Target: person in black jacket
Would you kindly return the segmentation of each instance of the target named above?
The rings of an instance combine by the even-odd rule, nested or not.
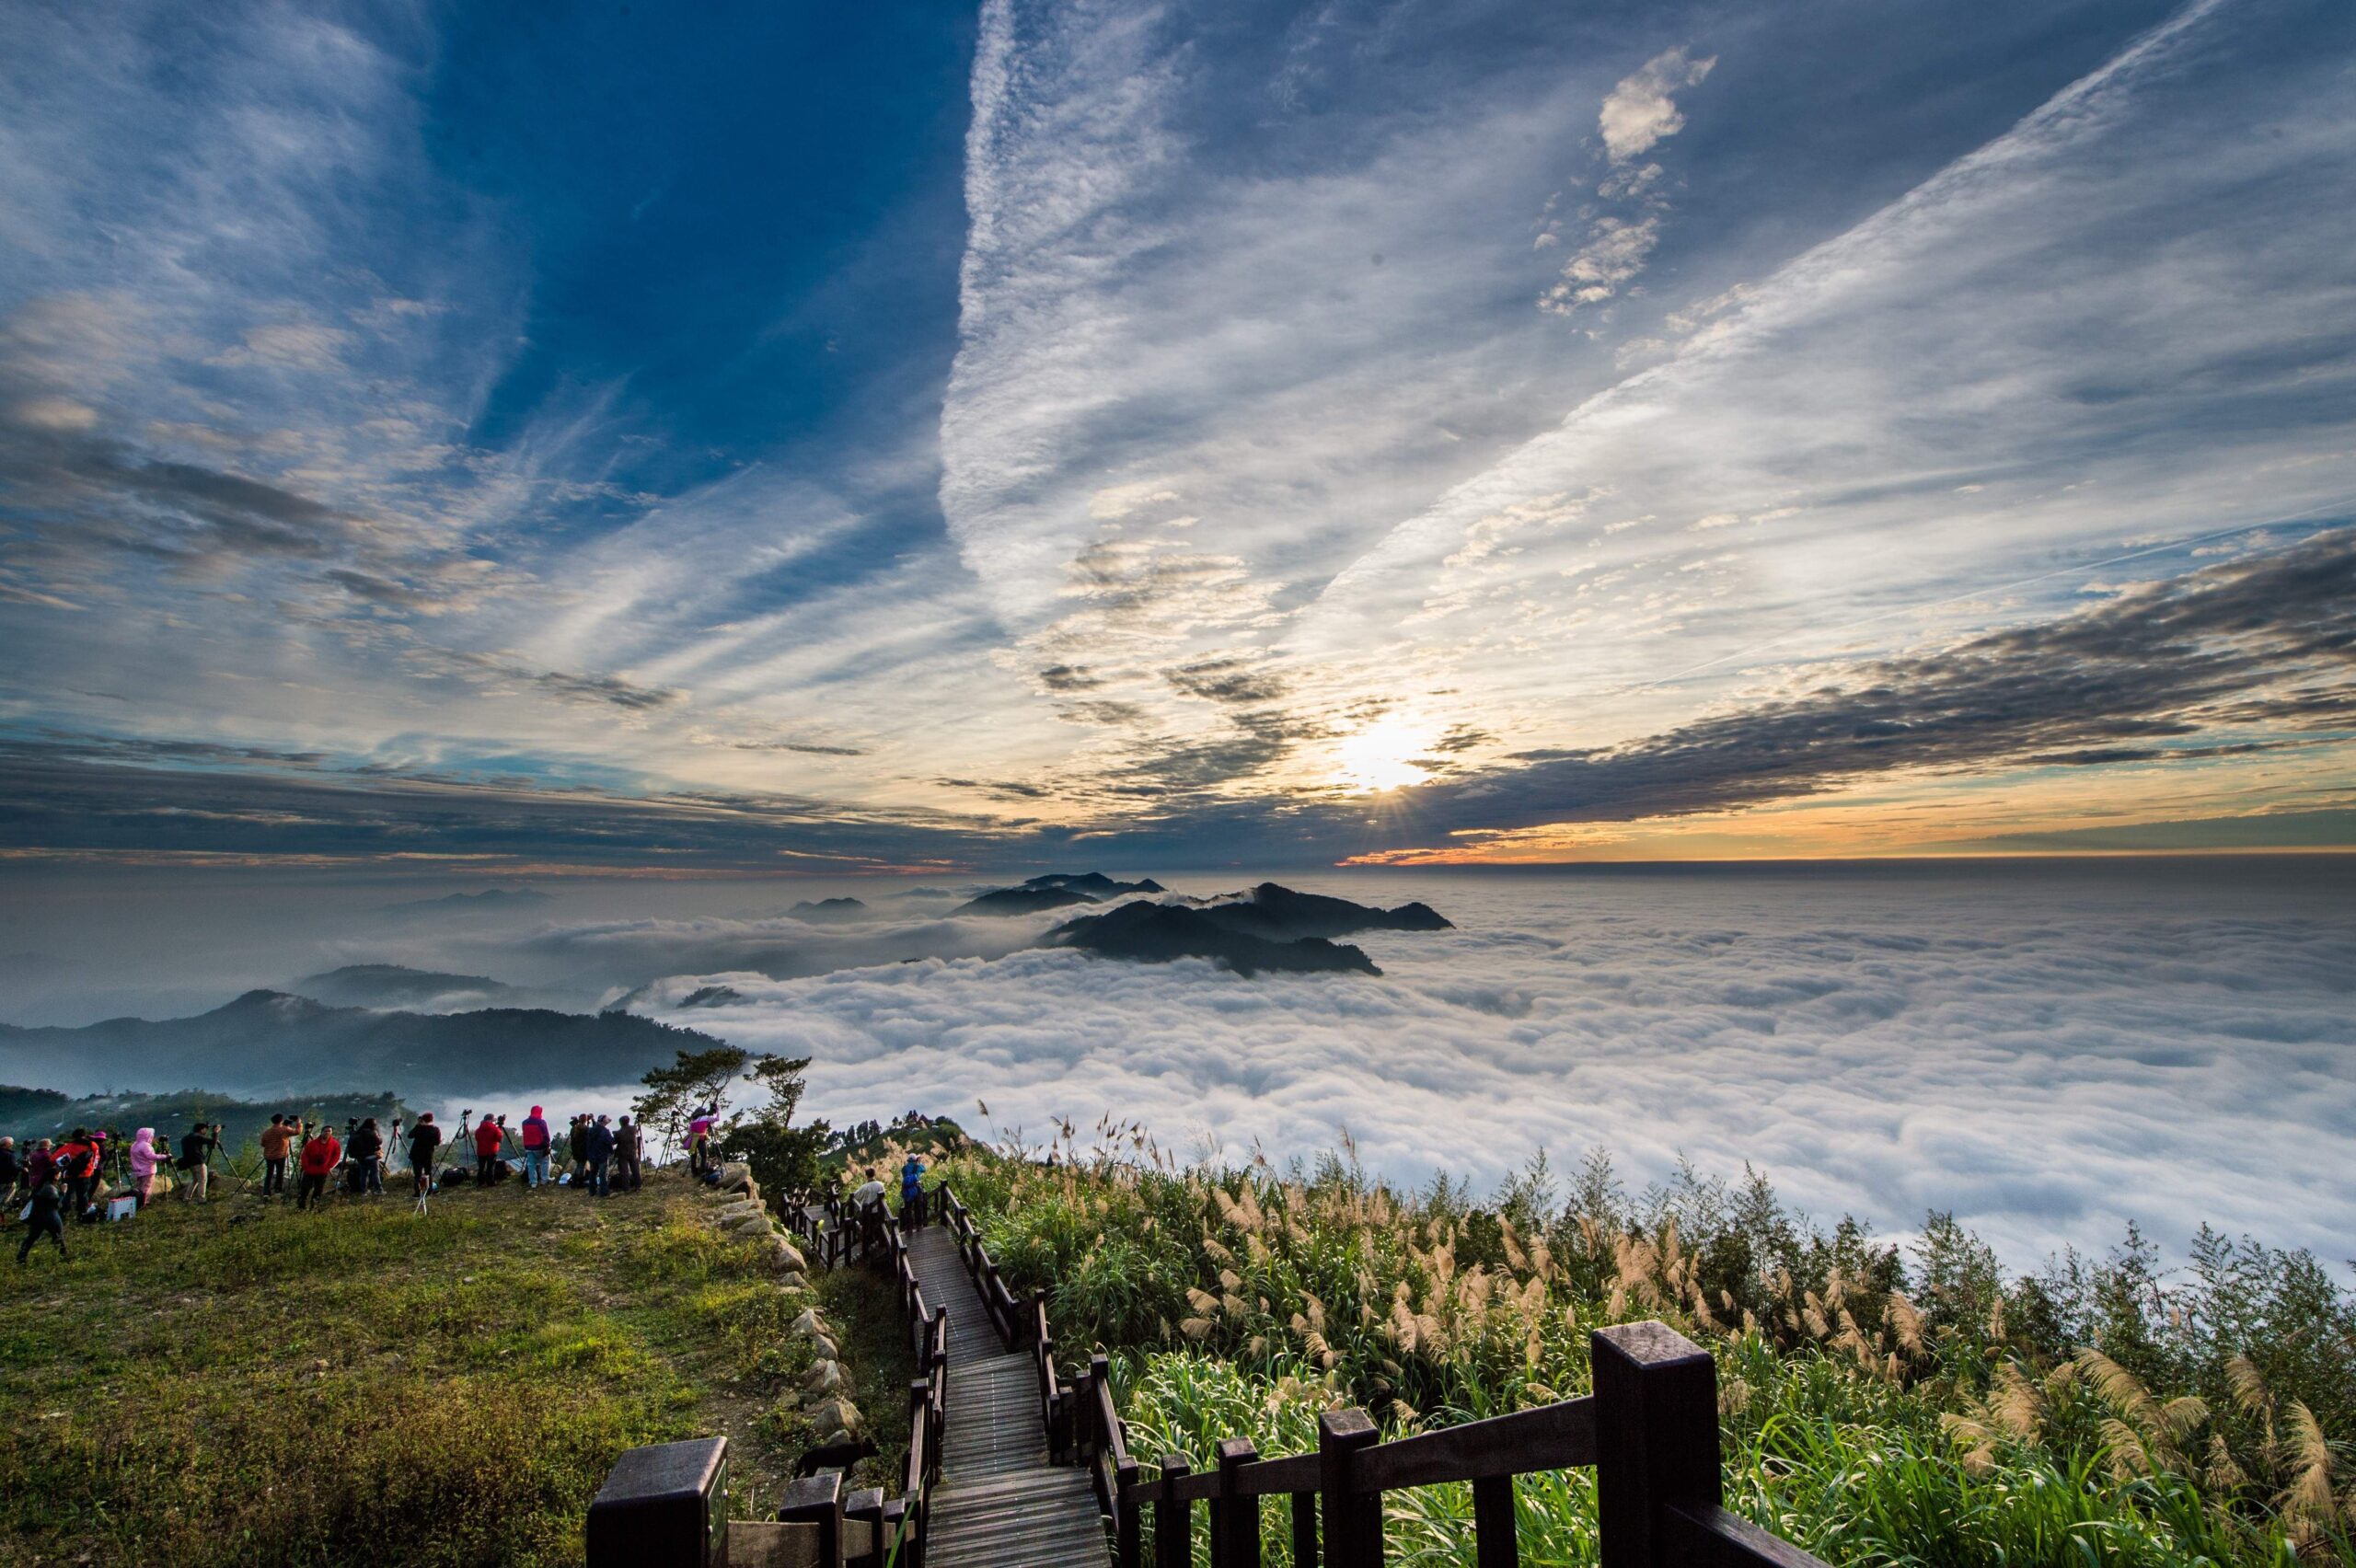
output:
[[[637,1191],[641,1184],[641,1142],[640,1130],[629,1116],[622,1115],[615,1131],[615,1148],[611,1185],[618,1191]]]
[[[376,1195],[383,1194],[382,1170],[384,1140],[375,1117],[369,1117],[363,1121],[352,1136],[346,1155],[353,1163],[352,1189],[355,1193],[364,1192]]]
[[[409,1154],[413,1175],[413,1189],[421,1196],[430,1192],[433,1183],[433,1166],[443,1136],[430,1112],[422,1113],[410,1136]]]
[[[583,1127],[583,1143],[590,1193],[595,1196],[609,1196],[608,1167],[616,1144],[615,1134],[607,1124],[608,1117],[602,1113]]]
[[[24,1166],[17,1150],[15,1138],[11,1136],[0,1136],[0,1211],[15,1206],[17,1190],[24,1179]]]
[[[62,1260],[68,1256],[64,1235],[64,1214],[65,1197],[55,1182],[42,1183],[34,1189],[26,1233],[18,1253],[19,1265],[25,1264],[36,1241],[45,1234],[54,1240]]]
[[[178,1164],[187,1182],[185,1195],[190,1201],[207,1202],[211,1158],[219,1142],[218,1133],[203,1122],[197,1122],[180,1140],[180,1153]]]

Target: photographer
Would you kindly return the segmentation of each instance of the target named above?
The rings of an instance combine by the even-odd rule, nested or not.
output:
[[[477,1184],[488,1188],[497,1178],[496,1169],[505,1136],[503,1120],[487,1113],[474,1130],[473,1140],[478,1165]]]
[[[178,1166],[187,1178],[186,1196],[189,1200],[201,1203],[208,1201],[210,1164],[213,1154],[219,1143],[218,1133],[203,1122],[197,1122],[180,1141],[180,1150]]]
[[[409,1137],[409,1157],[413,1177],[414,1192],[421,1195],[431,1193],[433,1183],[433,1166],[443,1136],[431,1112],[422,1113]]]
[[[383,1195],[382,1159],[385,1145],[374,1116],[363,1120],[351,1134],[347,1151],[353,1165],[352,1190],[356,1193]]]
[[[283,1196],[286,1191],[287,1166],[290,1151],[301,1138],[302,1131],[298,1124],[288,1120],[283,1113],[272,1113],[270,1124],[258,1135],[257,1142],[265,1165],[261,1196],[266,1198],[273,1194]]]

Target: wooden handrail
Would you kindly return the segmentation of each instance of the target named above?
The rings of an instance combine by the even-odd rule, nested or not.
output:
[[[1264,1459],[1242,1438],[1221,1443],[1217,1469],[1196,1474],[1184,1455],[1167,1456],[1154,1480],[1138,1475],[1110,1396],[1108,1363],[1098,1356],[1082,1380],[1079,1443],[1112,1482],[1099,1482],[1100,1503],[1114,1523],[1118,1568],[1142,1568],[1140,1519],[1149,1507],[1155,1520],[1156,1564],[1188,1563],[1194,1504],[1210,1503],[1213,1568],[1257,1568],[1261,1497],[1290,1496],[1296,1562],[1318,1562],[1320,1516],[1326,1568],[1378,1568],[1382,1559],[1381,1496],[1387,1492],[1454,1482],[1472,1485],[1475,1554],[1480,1568],[1510,1568],[1519,1562],[1512,1490],[1513,1476],[1592,1465],[1597,1468],[1601,1568],[1824,1568],[1817,1558],[1723,1508],[1715,1364],[1707,1354],[1662,1323],[1639,1323],[1598,1331],[1590,1339],[1597,1392],[1589,1396],[1384,1443],[1363,1411],[1330,1412],[1321,1418],[1319,1451]]]

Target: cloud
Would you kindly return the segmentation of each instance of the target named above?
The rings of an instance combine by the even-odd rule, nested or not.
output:
[[[1659,237],[1660,215],[1653,212],[1633,221],[1611,216],[1598,218],[1585,244],[1565,265],[1558,282],[1541,297],[1541,307],[1557,315],[1569,315],[1585,306],[1599,305],[1613,297],[1641,272]]]
[[[240,345],[213,356],[207,363],[226,367],[269,366],[283,369],[327,371],[341,368],[345,349],[354,339],[349,331],[315,324],[291,323],[248,328],[242,335]]]
[[[1693,59],[1685,47],[1678,47],[1657,55],[1636,72],[1621,80],[1602,102],[1598,123],[1611,162],[1621,165],[1643,154],[1684,127],[1685,121],[1671,95],[1679,89],[1702,83],[1717,62],[1715,56]]]
[[[666,981],[664,998],[722,978],[746,1000],[692,1019],[739,1044],[813,1056],[811,1108],[839,1122],[919,1106],[964,1117],[978,1096],[999,1125],[1043,1136],[1051,1118],[1139,1117],[1168,1147],[1285,1159],[1335,1147],[1345,1127],[1376,1170],[1412,1182],[1441,1168],[1493,1182],[1542,1144],[1559,1159],[1604,1145],[1641,1180],[1666,1177],[1680,1156],[1728,1175],[1754,1164],[1821,1219],[1854,1211],[1888,1232],[1951,1208],[2022,1267],[2059,1245],[2108,1246],[2131,1217],[2179,1247],[2201,1221],[2338,1256],[2339,1219],[2356,1197],[2356,1080],[2339,1050],[2356,947],[2323,870],[2057,869],[1995,876],[1963,865],[1935,871],[1628,873],[1560,878],[1349,880],[1322,887],[1361,900],[1431,899],[1461,930],[1361,937],[1384,978],[1237,977],[1196,963],[1138,966],[1061,952],[1020,952],[997,962],[926,960],[775,984],[739,972]],[[2268,1155],[2289,1141],[2308,1154],[2292,1166]]]

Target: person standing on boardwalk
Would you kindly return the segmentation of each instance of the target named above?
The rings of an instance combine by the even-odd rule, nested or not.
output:
[[[615,1147],[613,1185],[620,1191],[635,1191],[640,1187],[641,1180],[640,1165],[641,1145],[641,1130],[627,1114],[621,1116],[615,1131]]]
[[[491,1113],[487,1112],[476,1128],[473,1136],[477,1163],[477,1181],[479,1185],[487,1187],[494,1181],[499,1155],[504,1140],[504,1130]]]
[[[520,1125],[520,1140],[522,1145],[525,1185],[527,1190],[537,1189],[549,1180],[550,1133],[541,1106],[535,1104]]]
[[[921,1224],[923,1193],[920,1181],[926,1170],[920,1159],[911,1151],[901,1170],[901,1222],[904,1228]]]
[[[323,1122],[318,1130],[303,1144],[300,1155],[300,1178],[296,1205],[298,1211],[315,1204],[324,1206],[328,1181],[341,1160],[343,1151],[329,1124]]]
[[[433,1182],[433,1166],[443,1135],[430,1113],[422,1113],[409,1137],[409,1159],[412,1172],[414,1193],[422,1195],[431,1192]]]
[[[137,1208],[143,1210],[151,1198],[156,1172],[165,1162],[164,1157],[155,1147],[155,1130],[151,1127],[141,1127],[135,1133],[128,1156],[131,1179]]]
[[[286,1190],[286,1179],[289,1152],[298,1138],[298,1128],[288,1121],[283,1113],[272,1113],[270,1124],[258,1135],[257,1141],[264,1161],[262,1196],[266,1198],[273,1194],[283,1195]]]
[[[55,1242],[62,1261],[68,1257],[64,1236],[64,1199],[55,1182],[46,1182],[36,1187],[31,1197],[30,1211],[27,1217],[27,1231],[19,1249],[18,1261],[20,1266],[27,1262],[30,1251],[39,1239],[45,1235]]]
[[[202,1203],[209,1199],[209,1174],[212,1153],[218,1144],[218,1135],[205,1123],[198,1121],[180,1141],[180,1156],[177,1165],[187,1176],[186,1196],[189,1200]]]

